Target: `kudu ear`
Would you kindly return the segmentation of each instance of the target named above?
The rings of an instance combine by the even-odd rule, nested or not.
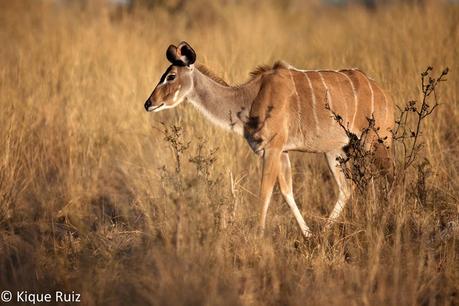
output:
[[[177,47],[173,45],[171,45],[167,48],[166,55],[166,56],[170,63],[174,65],[182,65],[179,57],[177,54]]]
[[[177,48],[177,52],[180,57],[181,60],[188,66],[194,64],[194,63],[196,59],[196,54],[192,47],[186,42],[182,41]]]
[[[166,56],[169,61],[174,65],[183,66],[188,66],[193,65],[196,59],[196,54],[192,47],[187,43],[183,41],[183,42],[180,43],[178,47],[171,45],[168,48],[166,52]]]

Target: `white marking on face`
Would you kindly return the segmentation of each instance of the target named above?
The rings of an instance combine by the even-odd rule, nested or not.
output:
[[[179,86],[175,93],[174,94],[173,98],[173,102],[176,103],[180,92],[181,86],[180,84]]]
[[[156,87],[159,88],[165,85],[169,82],[168,78],[170,77],[168,76],[175,75],[173,76],[177,75],[173,72],[174,73],[170,73],[165,77],[163,82]]]
[[[168,75],[161,84],[157,85],[157,88],[160,88],[164,86],[168,85],[167,77],[170,75]]]
[[[153,111],[156,112],[162,109],[165,104],[166,103],[161,103],[157,106],[150,106],[148,109],[149,112]]]
[[[179,101],[171,105],[167,105],[164,103],[163,103],[152,111],[157,112],[164,110],[169,109],[176,107],[179,103],[180,104],[181,101]]]
[[[173,108],[177,106],[183,101],[183,97],[181,98],[179,97],[181,86],[180,84],[179,86],[176,92],[175,92],[172,100],[173,104],[167,106],[165,102],[160,103],[159,106],[153,107],[149,107],[148,111],[152,111],[157,112],[164,110]]]

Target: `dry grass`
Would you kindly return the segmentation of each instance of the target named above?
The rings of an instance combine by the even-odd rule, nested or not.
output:
[[[458,223],[459,183],[459,60],[459,7],[450,5],[420,6],[389,5],[372,12],[359,7],[336,9],[294,2],[287,8],[279,3],[219,5],[200,0],[188,5],[186,11],[173,13],[160,7],[149,11],[136,7],[130,12],[115,12],[100,4],[65,7],[37,1],[0,1],[0,219],[0,288],[39,292],[59,290],[80,292],[85,305],[239,305],[418,305],[458,305],[459,273],[457,235],[451,225]],[[430,162],[427,173],[410,167],[406,180],[387,201],[375,191],[354,200],[331,233],[321,233],[325,215],[331,210],[337,193],[323,156],[293,153],[295,192],[303,214],[317,235],[309,241],[304,241],[287,206],[276,192],[270,209],[267,234],[262,239],[256,235],[259,207],[255,206],[261,165],[244,140],[212,126],[188,104],[154,116],[143,111],[143,103],[166,67],[165,47],[184,39],[190,42],[198,53],[198,60],[232,83],[240,83],[256,65],[283,59],[301,68],[321,68],[360,67],[388,88],[398,105],[420,97],[419,74],[428,64],[440,69],[449,65],[448,82],[440,85],[439,99],[443,105],[428,119],[422,136],[425,143],[423,153]],[[179,127],[179,139],[184,144],[179,172],[171,145],[164,136],[162,121]]]

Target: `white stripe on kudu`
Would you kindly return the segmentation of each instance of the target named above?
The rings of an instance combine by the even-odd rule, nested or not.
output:
[[[357,69],[340,70],[300,70],[280,61],[271,66],[261,66],[251,73],[251,77],[247,82],[237,86],[231,86],[202,65],[196,64],[196,53],[187,42],[182,42],[178,46],[170,45],[166,52],[170,65],[162,77],[170,73],[177,75],[174,81],[166,79],[154,89],[144,106],[147,111],[160,111],[177,106],[184,101],[189,101],[212,122],[244,136],[253,151],[259,155],[263,162],[259,206],[262,210],[260,218],[260,225],[262,232],[265,227],[267,213],[274,185],[278,182],[282,195],[289,206],[304,236],[309,237],[311,233],[296,204],[293,194],[291,166],[288,155],[289,151],[324,153],[339,189],[338,198],[326,224],[334,223],[350,198],[353,189],[350,182],[336,165],[337,157],[346,158],[344,148],[349,142],[349,138],[336,122],[327,118],[322,108],[321,93],[325,88],[328,105],[346,113],[341,114],[353,133],[365,127],[365,120],[355,120],[367,115],[369,109],[380,122],[378,122],[380,137],[388,136],[387,145],[391,146],[390,129],[394,126],[393,115],[394,110],[391,100],[378,85],[362,73],[368,82],[371,98],[357,86],[349,72]],[[383,162],[387,172],[391,172],[391,149],[374,151],[377,159]],[[322,84],[312,77],[312,73],[319,73]],[[383,94],[375,96],[379,90]],[[350,111],[354,105],[354,114]],[[351,94],[347,82],[352,90]],[[369,145],[378,145],[374,142]]]
[[[297,102],[298,104],[299,102],[299,95],[297,90],[296,85],[294,80],[290,69],[287,71],[289,71],[289,75],[292,83],[294,92]]]
[[[354,113],[352,121],[350,127],[351,131],[353,130],[354,126],[355,119],[357,114],[358,100],[357,94],[355,88],[355,87],[351,79],[348,75],[341,71],[337,71],[341,74],[347,78],[351,86],[353,94],[354,100]]]
[[[319,131],[319,121],[317,116],[316,107],[316,98],[312,84],[310,79],[306,72],[302,74],[304,74],[305,75],[308,82],[311,93],[312,104],[312,108],[313,116],[315,123],[315,128],[318,133]]]
[[[371,95],[371,113],[369,114],[373,115],[374,113],[374,94],[372,86],[370,81],[369,78],[365,77],[366,81],[367,80]]]
[[[331,110],[333,110],[333,105],[330,92],[328,87],[321,72],[322,71],[318,71],[318,73],[326,91],[326,96],[327,102]]]

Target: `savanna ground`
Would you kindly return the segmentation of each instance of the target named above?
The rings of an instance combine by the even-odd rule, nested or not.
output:
[[[459,110],[458,106],[459,6],[438,2],[422,5],[391,3],[370,10],[358,5],[338,8],[295,2],[180,1],[180,9],[168,3],[117,10],[94,1],[55,5],[49,1],[5,1],[0,1],[0,289],[36,292],[79,291],[84,305],[458,305],[459,275],[457,235],[459,192]],[[241,83],[255,66],[281,59],[303,69],[360,67],[385,87],[400,107],[412,100],[421,101],[420,73],[430,64],[437,76],[445,66],[451,70],[435,92],[441,105],[423,122],[420,139],[425,146],[388,196],[376,185],[354,199],[333,229],[323,232],[323,224],[337,197],[337,189],[322,155],[292,153],[295,193],[303,215],[315,234],[308,242],[302,238],[290,210],[276,190],[268,216],[268,229],[263,238],[256,234],[260,208],[256,204],[261,164],[243,139],[210,125],[192,106],[185,103],[175,109],[156,114],[146,113],[142,105],[168,64],[165,58],[166,46],[186,39],[196,50],[199,61],[233,84]],[[403,153],[397,148],[398,164],[403,164]]]

